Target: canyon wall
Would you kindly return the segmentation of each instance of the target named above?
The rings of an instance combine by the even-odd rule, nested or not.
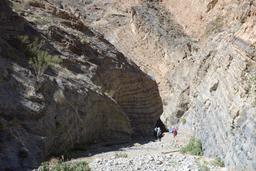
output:
[[[84,148],[91,143],[100,143],[129,141],[132,137],[145,136],[151,135],[154,127],[162,112],[162,103],[156,82],[152,78],[141,71],[137,65],[123,55],[98,32],[88,27],[76,16],[57,7],[53,4],[45,2],[23,4],[23,2],[16,1],[11,7],[10,1],[0,1],[0,10],[0,99],[0,170],[30,170],[36,167],[49,156],[62,154],[73,148]],[[45,62],[56,56],[61,60],[57,63],[52,63],[40,74],[39,69],[44,67]],[[34,46],[40,48],[40,52],[31,50]]]
[[[21,126],[15,136],[8,136],[4,130],[4,141],[17,147],[29,142],[34,149],[41,149],[40,144],[46,148],[44,156],[55,151],[47,148],[57,145],[69,134],[68,127],[72,128],[71,140],[66,141],[69,145],[76,142],[100,141],[110,139],[128,139],[133,135],[145,135],[149,134],[163,109],[162,120],[167,127],[179,124],[179,129],[185,128],[191,130],[195,136],[201,139],[205,155],[210,156],[220,157],[231,170],[256,170],[256,131],[255,81],[256,69],[256,30],[255,25],[256,5],[253,0],[206,0],[185,1],[169,0],[134,0],[130,1],[106,0],[71,0],[49,0],[38,3],[24,3],[18,0],[13,5],[14,13],[1,5],[1,17],[5,19],[1,25],[1,65],[4,69],[1,73],[2,86],[1,101],[1,108],[3,115],[1,119],[1,125],[12,128],[9,124],[15,122],[14,131],[18,128],[16,122]],[[33,73],[21,50],[16,48],[12,34],[26,34],[42,37],[47,40],[46,49],[54,55],[59,55],[64,60],[61,64],[47,70],[38,88]],[[10,156],[17,153],[9,148],[1,148]],[[8,21],[4,18],[6,14],[12,14]],[[60,130],[56,129],[60,120],[62,124]],[[18,153],[25,156],[27,149]],[[20,134],[28,138],[19,140]],[[20,56],[19,60],[8,59],[14,57]],[[16,166],[21,161],[16,158]],[[157,85],[163,102],[159,97]],[[32,133],[35,140],[30,141]],[[24,18],[16,17],[21,14]],[[77,134],[78,130],[84,134]],[[94,127],[99,124],[103,127]],[[8,156],[4,161],[9,161]]]
[[[179,123],[180,129],[187,128],[202,140],[205,155],[218,157],[222,158],[231,170],[256,170],[255,155],[256,140],[255,133],[256,129],[255,85],[256,66],[255,31],[255,21],[256,5],[254,1],[209,0],[205,1],[200,0],[190,1],[165,0],[161,1],[153,0],[149,1],[143,0],[126,2],[110,1],[95,1],[88,3],[80,1],[75,4],[69,4],[69,8],[76,9],[90,26],[98,30],[113,44],[122,52],[131,59],[145,72],[155,79],[158,84],[164,107],[164,111],[161,118],[168,127]],[[63,0],[63,4],[69,3]]]

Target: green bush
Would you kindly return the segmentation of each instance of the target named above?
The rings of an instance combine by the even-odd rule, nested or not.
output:
[[[128,154],[124,153],[115,153],[115,158],[127,158],[128,156]]]
[[[219,17],[216,18],[209,23],[206,27],[206,32],[205,30],[206,35],[214,34],[215,33],[220,32],[223,27],[224,23],[223,18]]]
[[[36,38],[33,40],[32,40],[27,36],[19,36],[18,39],[20,41],[21,45],[24,50],[24,54],[25,54],[29,61],[29,63],[32,67],[36,75],[37,79],[38,79],[43,75],[45,71],[48,67],[53,65],[58,64],[62,61],[59,57],[50,55],[47,51],[42,50],[42,47],[44,43],[44,41],[37,38]]]
[[[198,170],[201,171],[210,171],[210,170],[206,164],[199,164],[198,166]]]
[[[181,148],[181,153],[187,153],[192,155],[196,155],[200,156],[203,155],[202,146],[202,145],[201,141],[197,139],[194,137],[192,137],[189,142],[185,147]]]
[[[70,164],[66,163],[62,162],[63,161],[58,161],[56,164],[52,165],[51,165],[48,163],[43,163],[38,169],[38,171],[90,171],[90,169],[87,162],[82,162],[68,163]]]
[[[87,42],[85,38],[81,38],[80,40],[81,44],[86,44]]]
[[[212,165],[220,167],[224,167],[225,165],[223,161],[222,162],[221,158],[218,157],[214,159],[211,163]]]
[[[186,118],[182,117],[180,120],[183,125],[186,124]]]
[[[34,70],[37,77],[38,78],[43,75],[45,71],[49,66],[60,63],[61,61],[61,59],[55,56],[52,56],[48,54],[48,52],[37,49],[31,49],[35,55],[34,56],[30,58],[29,63],[32,67]]]

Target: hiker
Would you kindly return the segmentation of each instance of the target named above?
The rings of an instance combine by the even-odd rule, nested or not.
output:
[[[155,127],[154,130],[154,136],[156,140],[157,138],[157,127]]]
[[[177,129],[175,127],[172,129],[173,137],[175,138],[177,134]]]
[[[162,133],[161,129],[159,128],[161,127],[157,127],[157,138],[160,142],[161,141]]]
[[[173,133],[173,129],[172,128],[168,128],[168,131],[169,133]]]

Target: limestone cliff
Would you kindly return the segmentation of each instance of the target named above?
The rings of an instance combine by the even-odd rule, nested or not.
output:
[[[188,128],[202,141],[205,155],[210,156],[221,157],[230,170],[256,170],[256,115],[255,97],[256,53],[256,28],[255,23],[256,5],[254,0],[182,0],[72,0],[49,0],[35,1],[15,0],[13,4],[13,12],[1,1],[0,17],[1,45],[0,105],[2,113],[1,120],[1,128],[10,128],[1,132],[3,138],[1,146],[6,155],[2,156],[6,166],[10,160],[9,156],[13,156],[17,153],[22,156],[31,150],[22,147],[30,147],[36,150],[30,156],[38,156],[33,159],[34,165],[48,154],[61,151],[66,147],[76,143],[107,140],[108,138],[121,139],[128,139],[132,133],[146,135],[153,126],[156,120],[162,112],[162,106],[157,87],[163,100],[163,113],[161,117],[166,126],[180,125],[179,129]],[[22,50],[14,37],[25,34],[45,40],[44,49],[53,55],[57,55],[64,59],[61,63],[47,70],[40,81],[36,81],[33,69],[29,64]],[[13,161],[16,166],[26,165],[31,166],[28,160],[22,160],[17,157]],[[13,143],[14,151],[6,147]]]
[[[202,140],[205,154],[209,156],[221,157],[231,170],[256,170],[256,140],[255,133],[256,129],[255,84],[254,78],[256,74],[255,23],[256,4],[254,0],[237,1],[225,0],[189,1],[166,0],[160,1],[154,0],[148,1],[144,0],[130,1],[90,1],[83,0],[74,2],[62,1],[62,5],[66,10],[77,11],[91,27],[95,28],[104,34],[106,38],[122,52],[131,59],[144,71],[157,80],[164,105],[164,112],[161,117],[168,127],[182,120],[180,128],[187,127],[198,137]]]
[[[1,0],[0,5],[0,124],[0,170],[30,170],[36,167],[49,156],[55,154],[60,154],[78,145],[99,142],[127,141],[134,136],[145,136],[150,134],[162,111],[162,102],[158,92],[157,84],[152,78],[141,71],[138,66],[128,59],[106,40],[103,35],[85,25],[81,19],[72,13],[46,1],[13,1],[12,5],[9,1]],[[40,66],[57,55],[61,62],[53,63],[40,72]],[[41,51],[32,51],[32,45]],[[31,60],[30,54],[34,55]],[[41,53],[35,55],[35,52]]]

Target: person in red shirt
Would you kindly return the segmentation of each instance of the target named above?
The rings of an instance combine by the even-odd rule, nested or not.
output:
[[[177,129],[175,127],[172,129],[173,137],[175,138],[177,134]]]

